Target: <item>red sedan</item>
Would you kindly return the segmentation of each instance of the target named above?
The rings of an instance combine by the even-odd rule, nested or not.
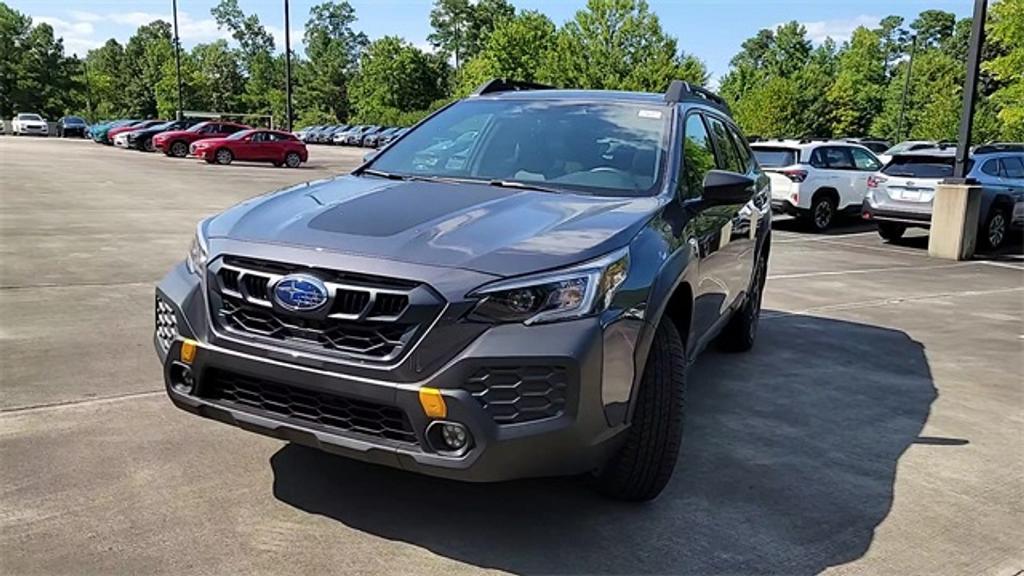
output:
[[[159,150],[163,151],[166,155],[180,158],[188,156],[190,145],[197,141],[212,138],[224,138],[242,131],[251,129],[251,127],[230,122],[216,121],[208,121],[197,124],[186,130],[170,131],[158,134],[153,137],[153,144]]]
[[[235,160],[271,162],[276,166],[298,167],[309,158],[305,144],[291,133],[264,129],[254,129],[236,133],[226,138],[207,139],[196,142],[190,148],[191,154],[208,162],[226,165]]]

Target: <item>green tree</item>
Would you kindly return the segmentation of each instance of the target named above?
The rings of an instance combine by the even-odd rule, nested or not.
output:
[[[556,34],[556,27],[547,17],[537,11],[526,11],[501,22],[490,35],[487,42],[480,53],[459,70],[456,94],[464,96],[484,82],[493,78],[507,78],[530,82],[539,80],[538,75]]]
[[[12,114],[21,111],[37,112],[52,120],[70,110],[75,110],[81,106],[80,98],[82,91],[78,83],[80,64],[77,59],[65,56],[62,39],[55,38],[53,29],[49,24],[43,23],[33,26],[31,19],[0,2],[0,98],[0,113],[8,117]]]
[[[924,10],[909,26],[916,34],[919,46],[926,48],[939,47],[950,39],[954,33],[956,18],[954,14],[940,10]]]
[[[246,77],[245,89],[241,99],[241,104],[249,114],[271,115],[279,121],[283,120],[285,109],[285,93],[284,56],[274,56],[275,43],[273,37],[262,24],[257,15],[247,15],[239,8],[237,0],[222,0],[210,11],[219,27],[229,30],[240,47],[240,58]]]
[[[989,37],[991,43],[1001,48],[1003,53],[985,64],[985,70],[993,75],[999,85],[992,94],[992,101],[998,108],[997,116],[1002,125],[1000,135],[1002,139],[1020,142],[1024,140],[1024,0],[1001,0],[992,4]]]
[[[646,0],[588,0],[586,8],[576,12],[574,19],[567,22],[557,34],[553,50],[549,53],[539,73],[540,78],[556,85],[590,89],[615,89],[641,91],[665,91],[672,79],[681,79],[697,84],[705,84],[707,80],[706,68],[699,60],[678,50],[676,39],[663,32],[657,16],[651,12]]]
[[[163,20],[158,20],[138,28],[126,43],[120,72],[121,88],[125,94],[128,114],[134,117],[151,118],[157,115],[157,107],[156,86],[162,77],[165,64],[173,60],[174,56],[172,38],[171,25]]]
[[[296,91],[296,101],[304,122],[332,122],[346,119],[348,115],[348,102],[347,87],[357,68],[359,53],[369,43],[365,34],[355,32],[352,27],[356,20],[355,13],[349,2],[326,2],[313,7],[305,27],[304,39],[308,61],[298,72],[299,84]]]
[[[216,111],[235,111],[240,109],[242,96],[245,89],[245,80],[237,53],[230,48],[224,39],[212,43],[196,45],[191,51],[190,60],[194,63],[197,92],[197,98],[201,103],[202,109]]]
[[[468,0],[436,0],[430,15],[430,23],[433,30],[427,39],[444,54],[454,56],[456,67],[477,55],[483,48],[490,34],[503,20],[513,17],[515,13],[514,7],[505,0],[479,0],[475,2]]]
[[[427,54],[398,37],[388,36],[371,42],[361,55],[359,69],[349,86],[350,101],[355,110],[357,120],[361,122],[382,122],[387,118],[395,118],[403,112],[427,110],[435,101],[446,98],[449,73],[447,63],[440,57]]]
[[[839,55],[835,82],[828,91],[827,98],[832,110],[832,132],[834,136],[866,135],[873,120],[882,108],[886,83],[885,55],[879,35],[861,26],[854,31],[849,43]]]

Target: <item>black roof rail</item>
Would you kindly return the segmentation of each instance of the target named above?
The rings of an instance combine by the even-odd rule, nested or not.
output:
[[[538,83],[502,78],[495,78],[479,86],[471,95],[476,96],[495,93],[536,90],[545,90],[554,89],[554,87]]]
[[[1024,143],[1008,143],[996,142],[977,146],[972,152],[976,154],[985,154],[1003,152],[1024,152]]]
[[[805,144],[813,142],[824,142],[833,141],[834,139],[827,137],[803,137],[799,139],[799,144]]]
[[[680,80],[673,80],[665,94],[665,101],[668,103],[678,103],[686,101],[705,103],[722,109],[727,112],[731,111],[723,98],[711,91]]]

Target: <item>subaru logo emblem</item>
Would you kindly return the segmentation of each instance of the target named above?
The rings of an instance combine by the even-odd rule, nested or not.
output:
[[[283,308],[290,311],[303,312],[315,310],[325,305],[328,300],[328,290],[322,281],[312,276],[303,274],[292,274],[284,277],[278,281],[273,290],[274,300]]]

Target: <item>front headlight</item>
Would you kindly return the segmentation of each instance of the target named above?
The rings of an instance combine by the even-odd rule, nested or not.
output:
[[[629,248],[623,248],[605,256],[564,270],[497,282],[483,287],[471,293],[470,297],[482,298],[471,314],[471,318],[495,322],[521,322],[528,325],[538,323],[577,318],[602,312],[608,308],[616,292],[625,280],[629,269]]]
[[[205,268],[208,257],[208,250],[202,234],[202,224],[200,223],[192,240],[186,259],[186,266],[190,273],[202,276],[205,272]]]

